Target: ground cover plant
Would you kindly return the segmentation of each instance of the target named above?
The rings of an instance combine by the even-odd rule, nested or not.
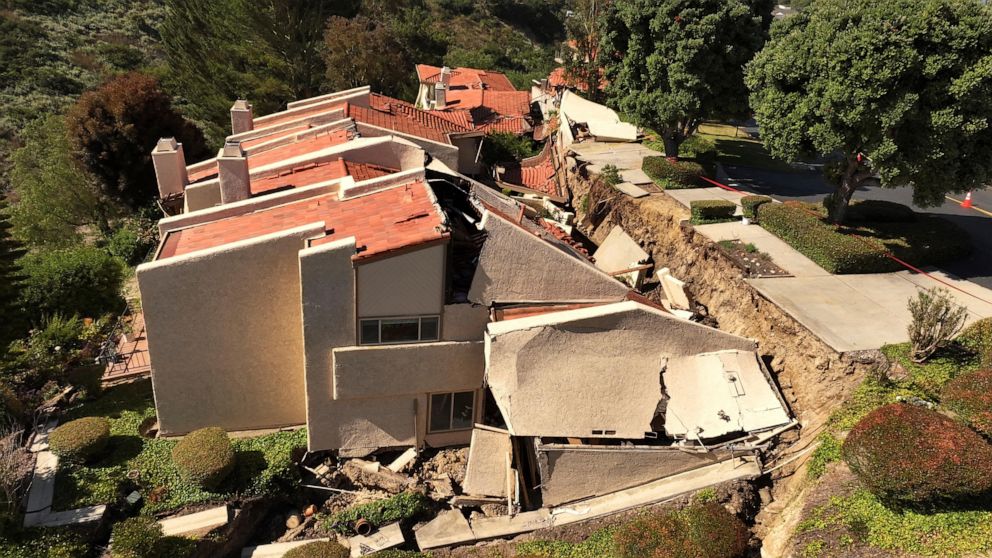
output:
[[[532,558],[739,558],[746,552],[749,535],[746,525],[717,503],[698,498],[684,509],[649,512],[624,523],[598,529],[582,542],[572,543],[561,541],[529,541],[516,545],[517,556]]]
[[[941,400],[944,406],[955,413],[972,428],[979,433],[987,437],[992,437],[992,371],[988,369],[959,375],[946,384],[941,395]]]
[[[354,522],[360,518],[364,518],[374,526],[379,527],[397,521],[415,518],[423,514],[428,510],[429,502],[426,496],[418,492],[405,492],[397,495],[352,507],[321,518],[322,525],[327,529],[342,533],[350,533]]]
[[[182,475],[172,459],[172,451],[177,441],[142,437],[138,432],[142,423],[153,418],[155,414],[149,382],[139,382],[109,389],[99,398],[73,409],[69,417],[102,416],[110,420],[110,440],[104,457],[84,465],[70,464],[60,465],[56,478],[54,510],[62,510],[103,503],[111,504],[118,500],[121,485],[132,485],[141,491],[144,497],[143,514],[177,509],[192,504],[225,501],[233,498],[259,496],[295,490],[298,472],[291,458],[293,451],[306,445],[305,430],[275,433],[257,437],[232,440],[231,445],[235,458],[234,468],[224,481],[213,490],[204,489]]]

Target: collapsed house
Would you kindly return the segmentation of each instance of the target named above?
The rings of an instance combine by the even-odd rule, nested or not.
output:
[[[359,88],[293,103],[283,112],[255,119],[245,100],[232,106],[232,134],[215,159],[186,166],[180,144],[165,138],[153,152],[160,193],[176,212],[160,221],[161,242],[153,260],[136,270],[146,325],[159,430],[164,435],[180,435],[209,425],[239,431],[306,425],[310,452],[333,450],[340,456],[364,456],[391,449],[471,445],[462,497],[475,502],[505,501],[510,512],[545,508],[614,492],[749,454],[793,422],[752,341],[680,318],[636,293],[617,277],[644,272],[650,265],[646,254],[625,235],[612,239],[599,266],[561,228],[531,214],[524,204],[465,176],[478,135],[430,112]]]

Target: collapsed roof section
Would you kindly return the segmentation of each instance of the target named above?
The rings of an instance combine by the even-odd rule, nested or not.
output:
[[[773,428],[789,422],[787,411],[757,361],[753,341],[677,318],[666,312],[635,301],[622,302],[530,315],[488,324],[486,338],[487,369],[486,380],[511,434],[518,436],[633,439],[655,438],[666,433],[673,438],[714,439],[730,433],[747,433]],[[659,411],[667,404],[663,433],[658,427]]]

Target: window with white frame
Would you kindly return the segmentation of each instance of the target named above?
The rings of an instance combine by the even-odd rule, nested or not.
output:
[[[439,337],[439,316],[414,316],[410,317],[373,318],[360,320],[360,333],[359,344],[364,345],[408,343],[431,341],[437,341]]]
[[[470,390],[465,392],[439,393],[430,395],[428,432],[433,433],[472,429],[474,423],[475,409],[475,392]]]

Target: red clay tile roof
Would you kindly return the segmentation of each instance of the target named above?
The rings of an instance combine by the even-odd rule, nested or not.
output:
[[[302,124],[300,125],[289,128],[254,138],[242,141],[241,144],[243,148],[247,149],[266,142],[276,139],[293,135],[310,129],[310,124]]]
[[[519,163],[508,163],[503,165],[504,171],[497,176],[498,181],[511,185],[521,186],[557,198],[562,197],[555,177],[556,173],[551,155],[551,144],[547,142],[539,155],[525,159]]]
[[[319,163],[310,163],[282,171],[277,175],[260,178],[252,179],[250,183],[251,194],[255,195],[285,188],[296,188],[336,179],[341,178],[349,174],[344,160],[339,158],[338,160]]]
[[[290,158],[315,152],[325,148],[345,143],[352,137],[347,130],[333,130],[265,151],[254,153],[248,156],[249,169],[256,169],[263,166],[285,160]],[[216,177],[218,173],[216,163],[202,170],[189,174],[189,182],[193,184],[208,179]],[[251,181],[251,189],[253,194],[274,189],[271,187],[257,190],[255,181]]]
[[[406,102],[380,95],[372,95],[369,108],[351,104],[346,105],[346,115],[359,122],[443,143],[449,143],[448,134],[470,132],[471,130],[452,121],[441,117],[433,112],[419,109]]]
[[[345,166],[347,173],[357,182],[368,180],[399,172],[399,169],[395,169],[383,166],[363,163],[356,163],[348,161],[344,161]]]
[[[469,68],[453,68],[448,86],[471,86],[498,91],[515,91],[514,87],[505,74],[477,69]],[[433,84],[439,82],[442,68],[418,63],[416,67],[418,78],[421,83]]]
[[[441,211],[434,202],[425,183],[419,181],[347,200],[337,200],[337,194],[329,194],[169,232],[158,260],[265,235],[320,221],[325,223],[327,235],[311,243],[316,245],[351,236],[356,237],[356,245],[359,251],[354,259],[360,259],[410,246],[442,239],[447,236]]]
[[[568,245],[576,251],[588,259],[591,259],[588,252],[583,246],[583,245],[574,239],[563,230],[549,221],[543,218],[538,218],[537,221],[546,231],[562,242]]]
[[[255,130],[263,130],[281,124],[294,121],[301,119],[320,115],[338,110],[343,106],[343,102],[324,105],[317,103],[309,108],[295,113],[283,114],[270,120],[259,122],[255,118]]]
[[[548,83],[550,87],[570,87],[578,89],[580,91],[587,91],[588,87],[586,83],[574,83],[574,80],[567,79],[565,67],[557,67],[548,75]],[[608,83],[605,78],[604,70],[600,69],[600,80],[599,89],[604,91]]]

